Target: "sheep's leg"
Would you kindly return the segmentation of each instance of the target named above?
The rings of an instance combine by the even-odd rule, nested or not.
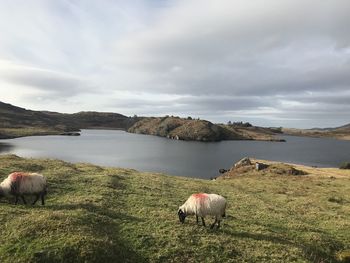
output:
[[[41,201],[42,205],[45,205],[45,201],[44,198],[45,194],[43,192],[41,195]]]
[[[27,203],[23,195],[21,195],[21,197],[23,201],[24,204],[28,204]]]
[[[198,225],[199,222],[199,218],[197,214],[196,216],[196,222]]]
[[[19,196],[17,194],[15,197],[15,204],[16,206],[19,200]]]
[[[205,227],[206,226],[205,223],[204,219],[205,218],[201,217],[203,226]]]
[[[40,196],[40,194],[36,194],[36,198],[32,204],[33,205],[35,205],[38,200]]]
[[[217,222],[217,218],[215,218],[215,220],[213,224],[212,224],[210,228],[213,229],[215,225]]]
[[[222,221],[218,220],[218,224],[217,227],[219,230],[220,226],[220,222]]]

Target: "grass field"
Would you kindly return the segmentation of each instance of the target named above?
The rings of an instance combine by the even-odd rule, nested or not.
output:
[[[142,173],[128,169],[104,168],[88,164],[72,164],[56,160],[32,159],[23,159],[13,155],[0,156],[0,174],[1,180],[14,171],[24,171],[41,172],[48,178],[48,194],[45,206],[13,205],[13,198],[4,198],[0,200],[0,220],[2,224],[0,230],[0,262],[180,262],[348,262],[345,255],[350,253],[350,174],[332,179],[324,175],[320,177],[314,176],[252,175],[236,177],[228,180],[210,181],[177,177],[151,173]],[[227,217],[218,231],[196,225],[194,217],[186,219],[185,225],[180,224],[177,217],[177,209],[193,192],[211,192],[221,194],[228,199]]]

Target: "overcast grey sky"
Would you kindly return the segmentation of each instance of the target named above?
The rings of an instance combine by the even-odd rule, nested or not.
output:
[[[256,125],[269,126],[299,127],[303,128],[337,126],[350,122],[350,0],[344,0],[177,0],[94,0],[45,0],[26,1],[18,0],[0,0],[0,101],[31,109],[65,112],[75,112],[85,110],[110,111],[130,115],[136,114],[145,116],[174,115],[198,117],[216,122],[239,121],[249,121]]]

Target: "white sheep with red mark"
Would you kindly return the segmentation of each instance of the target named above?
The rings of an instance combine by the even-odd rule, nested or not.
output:
[[[45,177],[41,174],[35,173],[13,172],[0,184],[0,196],[7,196],[11,195],[15,196],[16,199],[15,202],[16,205],[20,196],[22,199],[24,204],[26,204],[25,195],[34,195],[37,197],[32,204],[35,204],[40,197],[43,206],[45,202],[44,198],[47,192],[47,185]]]
[[[215,220],[211,227],[212,229],[217,222],[217,228],[219,228],[222,217],[225,217],[225,213],[227,202],[223,196],[215,194],[197,193],[199,194],[192,194],[183,205],[179,207],[178,214],[180,222],[184,223],[186,216],[191,215],[196,215],[196,220],[198,225],[198,217],[201,217],[203,225],[204,227],[205,225],[204,217],[208,216],[214,216]]]

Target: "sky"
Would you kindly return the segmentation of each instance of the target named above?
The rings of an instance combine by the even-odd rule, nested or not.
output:
[[[130,116],[158,116],[171,115],[206,119],[213,122],[248,121],[255,125],[306,128],[339,126],[350,122],[350,0],[344,0],[177,0],[59,0],[0,0],[0,101],[35,110],[46,110],[70,113],[89,110],[121,113]]]

